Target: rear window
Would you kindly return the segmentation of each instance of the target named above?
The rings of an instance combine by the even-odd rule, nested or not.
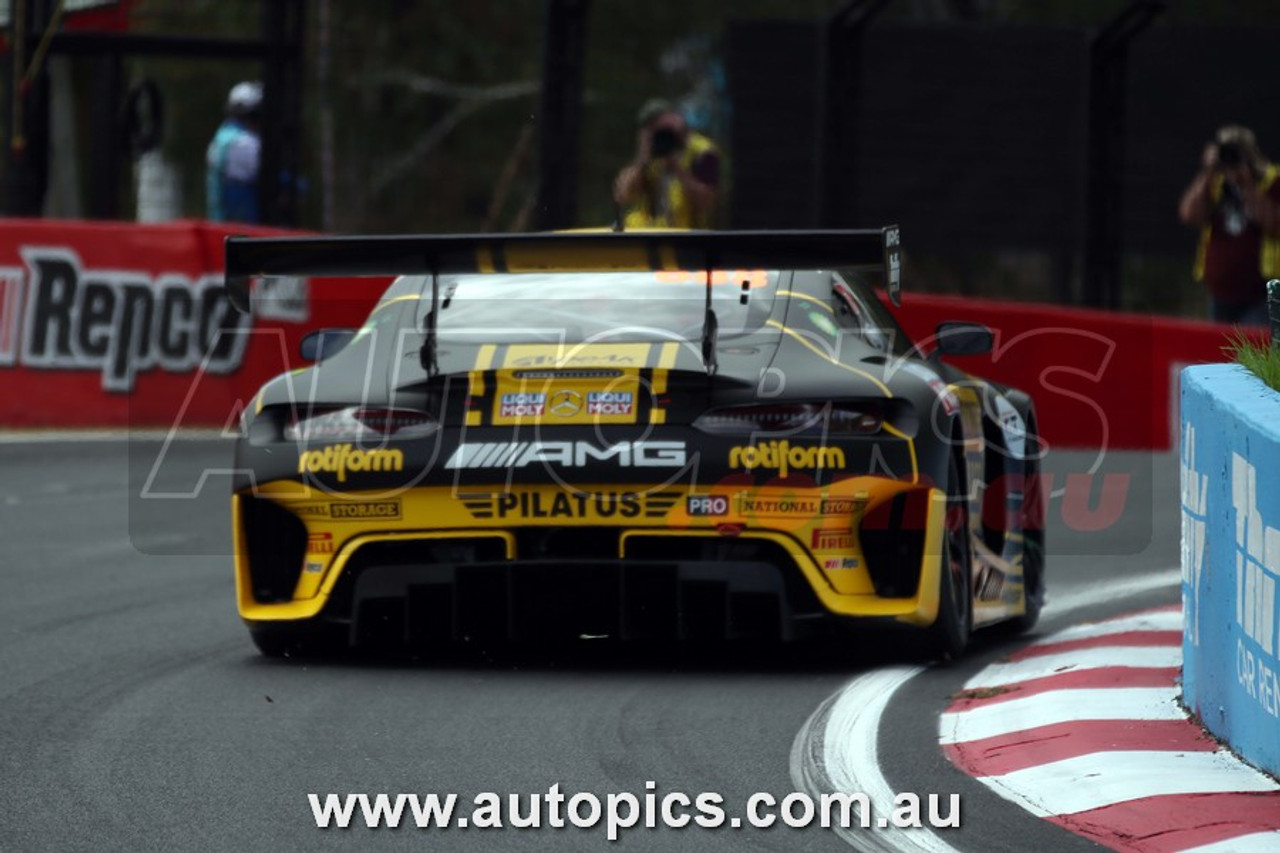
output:
[[[502,343],[529,341],[655,341],[698,338],[703,327],[706,295],[706,273],[702,271],[648,271],[603,273],[531,273],[442,276],[440,280],[441,311],[437,328],[440,339]],[[762,271],[714,271],[712,278],[712,308],[717,316],[720,340],[751,334],[761,329],[773,312],[780,272]],[[430,281],[417,276],[424,295],[418,306],[420,324],[430,310]]]

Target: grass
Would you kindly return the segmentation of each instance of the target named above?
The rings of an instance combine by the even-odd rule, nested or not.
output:
[[[1228,345],[1223,349],[1236,362],[1252,372],[1271,388],[1280,392],[1280,347],[1270,345],[1266,339],[1249,335],[1237,329],[1228,337]]]

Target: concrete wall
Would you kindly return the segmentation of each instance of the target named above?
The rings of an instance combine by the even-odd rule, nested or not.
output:
[[[1183,372],[1181,388],[1181,472],[1183,601],[1185,618],[1183,695],[1187,704],[1213,733],[1226,740],[1244,759],[1274,774],[1280,774],[1280,547],[1280,392],[1273,391],[1241,366],[1220,364],[1191,367]]]

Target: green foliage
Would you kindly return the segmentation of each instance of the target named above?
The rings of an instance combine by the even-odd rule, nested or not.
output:
[[[1280,347],[1273,346],[1259,335],[1250,335],[1238,329],[1229,336],[1229,343],[1223,349],[1233,360],[1253,373],[1264,383],[1276,391],[1280,391]]]

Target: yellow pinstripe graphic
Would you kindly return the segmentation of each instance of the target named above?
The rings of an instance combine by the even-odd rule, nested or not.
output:
[[[479,348],[473,370],[469,373],[470,387],[470,396],[482,396],[488,387],[483,373],[491,368],[496,354],[497,346],[493,344],[486,344]]]
[[[882,428],[887,432],[896,437],[907,441],[912,469],[912,483],[919,483],[919,474],[918,463],[914,441],[903,433],[887,423],[882,423]]]
[[[811,295],[799,292],[787,290],[779,290],[777,295],[800,299],[816,304],[828,312],[834,315],[834,309],[826,302],[818,298]]]
[[[678,355],[680,344],[673,342],[662,344],[657,365],[653,371],[651,386],[654,395],[666,393],[669,376],[669,371],[674,368]]]
[[[396,303],[407,301],[417,301],[421,299],[420,295],[414,294],[402,295],[378,304],[374,308],[371,315],[380,311]]]
[[[670,370],[675,366],[681,344],[673,342],[662,344],[657,365],[652,374],[651,390],[654,395],[663,394],[667,391]],[[666,422],[666,411],[656,406],[650,409],[649,424],[661,424]]]
[[[843,363],[832,357],[803,336],[779,322],[771,319],[766,321],[766,325],[773,327],[792,337],[822,359],[841,369],[858,375],[870,381],[883,393],[886,398],[891,398],[892,394],[887,386],[881,381],[871,374]]]
[[[681,344],[676,342],[670,342],[663,344],[661,349],[657,366],[659,369],[666,370],[674,369]]]
[[[786,334],[791,336],[817,355],[837,367],[870,380],[888,398],[892,397],[890,390],[877,378],[866,372],[842,363],[830,357],[814,344],[797,333],[774,320],[768,320],[767,325],[774,327]],[[912,472],[913,482],[919,482],[918,460],[913,440],[886,422],[882,428],[890,434],[907,441],[912,465]]]

